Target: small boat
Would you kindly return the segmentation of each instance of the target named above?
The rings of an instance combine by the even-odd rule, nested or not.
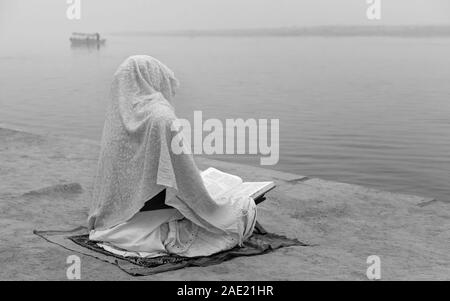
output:
[[[101,37],[99,33],[91,33],[93,34],[87,33],[80,33],[74,32],[70,38],[72,45],[101,45],[105,43],[107,39],[101,38]]]

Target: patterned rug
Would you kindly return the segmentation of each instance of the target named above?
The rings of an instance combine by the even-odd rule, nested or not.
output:
[[[111,253],[98,246],[95,242],[89,240],[86,227],[79,227],[75,229],[67,231],[34,231],[35,234],[50,242],[70,250],[102,260],[118,266],[121,269],[130,275],[135,276],[144,276],[189,267],[203,267],[218,264],[236,257],[262,255],[283,247],[300,246],[310,246],[295,239],[292,239],[279,235],[266,232],[258,222],[251,237],[240,247],[238,246],[232,249],[218,253],[205,257],[198,257],[190,258],[173,255],[162,256],[154,258],[125,257]]]

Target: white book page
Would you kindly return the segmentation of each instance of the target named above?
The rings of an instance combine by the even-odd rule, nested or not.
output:
[[[229,198],[231,197],[236,198],[247,197],[251,197],[254,199],[258,197],[269,190],[273,187],[274,187],[274,183],[272,182],[245,182],[233,188],[224,194],[222,197]]]
[[[217,199],[222,195],[226,193],[242,183],[243,182],[241,178],[237,176],[223,172],[211,167],[201,173],[202,178],[206,188],[210,194],[213,199]]]

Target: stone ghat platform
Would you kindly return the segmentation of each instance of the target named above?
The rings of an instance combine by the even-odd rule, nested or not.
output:
[[[269,192],[267,200],[259,206],[259,221],[269,231],[295,238],[313,245],[309,247],[288,247],[265,255],[239,258],[214,266],[189,268],[145,277],[132,277],[112,265],[81,254],[81,280],[361,280],[366,280],[367,257],[375,254],[381,258],[381,280],[450,280],[450,204],[422,197],[390,193],[354,185],[333,182],[255,167],[199,158],[198,163],[201,169],[211,166],[240,176],[247,181],[274,180],[278,188]],[[33,229],[70,229],[85,223],[87,216],[92,183],[98,156],[99,144],[91,141],[53,136],[40,135],[0,128],[0,280],[66,280],[66,259],[72,252],[47,242],[32,233]]]

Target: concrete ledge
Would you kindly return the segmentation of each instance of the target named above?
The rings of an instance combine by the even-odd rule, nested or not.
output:
[[[312,243],[314,247],[296,247],[286,248],[267,255],[245,258],[238,258],[219,265],[203,268],[192,268],[139,278],[130,277],[116,267],[82,255],[82,280],[316,280],[366,280],[366,258],[370,255],[379,255],[382,263],[382,280],[450,279],[450,208],[448,203],[435,202],[423,197],[395,194],[353,185],[306,178],[298,175],[208,159],[200,158],[198,162],[201,168],[211,166],[240,175],[247,180],[273,179],[277,184],[277,188],[268,194],[268,199],[260,206],[259,219],[268,230],[297,238],[302,241]],[[0,221],[0,280],[47,280],[66,279],[66,258],[71,252],[46,242],[31,233],[33,229],[57,229],[74,227],[84,223],[87,216],[91,189],[98,156],[98,144],[89,141],[52,136],[44,136],[0,128],[0,211],[2,217]]]

